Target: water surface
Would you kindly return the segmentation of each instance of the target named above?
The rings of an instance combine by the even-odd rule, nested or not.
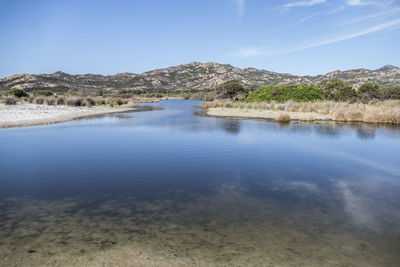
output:
[[[163,109],[116,114],[45,126],[0,130],[0,265],[88,265],[135,264],[208,265],[365,266],[400,266],[400,128],[361,124],[280,124],[266,121],[219,119],[194,115],[201,101],[170,100],[145,105]]]

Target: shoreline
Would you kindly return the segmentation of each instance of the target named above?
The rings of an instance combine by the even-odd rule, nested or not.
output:
[[[98,106],[89,108],[87,107],[53,106],[30,104],[23,104],[8,106],[0,104],[0,130],[3,129],[16,128],[34,126],[54,124],[59,123],[93,117],[102,115],[118,113],[138,110],[138,107],[112,107]]]
[[[278,117],[283,113],[290,114],[290,121],[318,122],[322,121],[324,122],[331,121],[335,121],[328,115],[321,114],[314,112],[287,112],[267,110],[263,111],[232,108],[208,108],[205,113],[210,116],[221,117],[242,118],[261,119],[265,119],[273,121],[279,121]]]

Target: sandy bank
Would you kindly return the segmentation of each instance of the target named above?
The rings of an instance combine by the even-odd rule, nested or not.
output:
[[[20,127],[55,123],[62,122],[98,115],[122,112],[126,111],[135,110],[136,108],[122,106],[118,107],[96,106],[91,108],[87,107],[73,107],[62,105],[54,106],[31,104],[8,105],[0,104],[0,128]]]
[[[207,114],[212,116],[233,117],[259,118],[276,120],[281,113],[282,115],[282,111],[266,110],[238,109],[240,108],[208,108]],[[290,120],[311,121],[320,121],[333,120],[331,116],[314,112],[283,112],[290,115]]]

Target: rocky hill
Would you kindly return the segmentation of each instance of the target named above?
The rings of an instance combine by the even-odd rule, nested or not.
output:
[[[149,71],[141,74],[123,73],[107,76],[93,74],[73,75],[61,72],[56,72],[52,74],[19,74],[0,79],[0,88],[20,88],[29,91],[40,89],[47,89],[60,92],[70,90],[85,90],[89,91],[110,90],[124,90],[128,91],[135,90],[197,90],[212,89],[223,82],[234,79],[238,79],[244,84],[250,87],[255,87],[266,85],[297,83],[307,83],[312,84],[323,80],[336,78],[344,80],[352,84],[356,87],[367,81],[373,81],[383,86],[394,85],[400,85],[400,68],[394,66],[388,65],[376,70],[358,69],[331,72],[324,75],[310,76],[298,76],[267,71],[254,68],[248,68],[242,69],[230,65],[214,63],[206,63],[192,62],[192,63],[171,67]]]

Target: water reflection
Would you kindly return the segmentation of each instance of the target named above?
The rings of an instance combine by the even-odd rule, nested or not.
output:
[[[315,126],[315,128],[316,132],[322,136],[333,137],[338,137],[341,133],[343,129],[343,125],[341,124],[336,124],[330,123],[328,124],[320,124]]]
[[[240,127],[241,121],[239,120],[222,120],[222,129],[223,129],[228,133],[236,135],[237,134],[240,132]]]
[[[358,127],[357,132],[358,136],[363,139],[371,139],[375,138],[375,134],[376,130],[375,128],[368,126],[362,125]]]

